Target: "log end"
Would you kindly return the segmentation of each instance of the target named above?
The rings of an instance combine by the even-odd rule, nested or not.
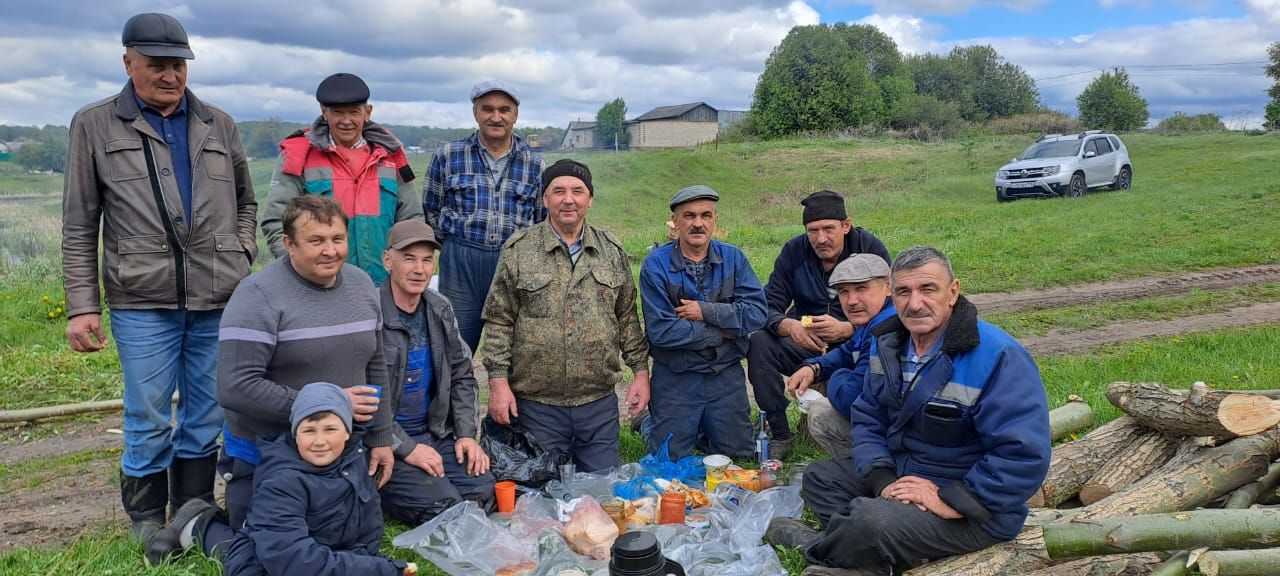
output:
[[[1113,492],[1109,487],[1099,484],[1090,484],[1086,483],[1081,489],[1078,496],[1082,503],[1087,506],[1110,496]]]
[[[1043,488],[1038,488],[1037,490],[1027,502],[1027,506],[1030,508],[1045,508],[1045,496],[1043,492]]]
[[[1280,408],[1277,408],[1277,403],[1266,396],[1242,393],[1232,394],[1223,399],[1218,408],[1218,419],[1225,429],[1239,436],[1246,436],[1261,433],[1277,425],[1280,421]]]

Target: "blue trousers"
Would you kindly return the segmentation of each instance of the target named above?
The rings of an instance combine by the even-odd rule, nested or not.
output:
[[[482,247],[463,243],[454,238],[445,242],[441,251],[439,271],[439,291],[452,303],[462,339],[469,346],[473,356],[477,351],[480,341],[483,323],[481,317],[484,306],[496,269],[501,247]]]
[[[122,457],[122,470],[126,476],[141,477],[167,470],[174,458],[195,459],[211,456],[218,451],[217,438],[223,424],[223,412],[216,400],[216,363],[218,352],[218,330],[222,311],[154,310],[110,310],[111,331],[118,349],[124,380],[124,431],[125,447]],[[180,395],[175,414],[172,399],[175,389]],[[176,415],[176,427],[170,424]]]
[[[655,453],[669,434],[673,435],[668,449],[672,459],[677,460],[691,453],[700,437],[705,439],[708,453],[722,454],[735,458],[750,458],[754,453],[744,370],[739,362],[715,374],[687,372],[679,373],[672,372],[662,363],[654,362],[651,374],[651,397],[649,405],[649,420],[644,427],[647,452]]]

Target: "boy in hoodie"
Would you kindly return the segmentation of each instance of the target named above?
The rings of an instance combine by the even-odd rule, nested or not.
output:
[[[367,474],[363,456],[349,443],[353,409],[346,393],[333,383],[317,382],[304,386],[291,408],[290,433],[259,442],[262,458],[254,480],[254,495],[246,525],[237,532],[217,516],[219,509],[202,500],[192,500],[181,508],[170,525],[159,532],[147,547],[147,558],[153,565],[186,548],[199,547],[204,553],[221,560],[228,576],[273,576],[291,574],[322,576],[353,574],[384,576],[417,576],[417,565],[378,556],[379,546],[384,529],[377,486]]]

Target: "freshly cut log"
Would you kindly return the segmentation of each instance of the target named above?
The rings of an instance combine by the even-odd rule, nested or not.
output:
[[[1013,540],[1004,542],[967,554],[945,558],[905,572],[904,576],[1004,576],[1031,572],[1048,566],[1051,561],[1045,546],[1043,535],[1044,526],[1025,527]]]
[[[1189,453],[1180,465],[1163,467],[1121,491],[1086,507],[1070,519],[1075,522],[1141,514],[1192,510],[1255,480],[1266,472],[1268,466],[1280,451],[1280,429],[1248,437],[1238,438],[1220,446]],[[1175,545],[1165,549],[1178,549],[1184,547]]]
[[[1185,576],[1189,570],[1188,564],[1189,552],[1185,551],[1181,551],[1176,553],[1150,573],[1150,576]]]
[[[1169,460],[1180,443],[1179,439],[1153,430],[1149,430],[1142,433],[1137,439],[1098,470],[1081,488],[1079,494],[1081,502],[1087,505],[1102,500],[1145,476]]]
[[[1261,496],[1269,492],[1273,492],[1280,483],[1280,460],[1270,465],[1266,474],[1254,482],[1249,483],[1230,495],[1223,507],[1230,509],[1240,509],[1247,508],[1257,502]]]
[[[1066,404],[1049,412],[1051,439],[1057,441],[1069,435],[1092,426],[1094,419],[1094,414],[1090,406],[1080,397],[1076,395],[1070,395]]]
[[[1156,553],[1124,554],[1101,556],[1071,560],[1027,573],[1022,576],[1146,576],[1153,573],[1153,569],[1161,565],[1162,557]]]
[[[1266,548],[1280,546],[1280,509],[1255,508],[1244,510],[1229,510],[1215,509],[1109,518],[1092,521],[1075,520],[1043,526],[1043,535],[1046,551],[1054,559],[1125,553],[1156,551],[1204,546],[1219,549]]]
[[[1280,572],[1280,547],[1260,550],[1232,550],[1207,552],[1200,560],[1198,564],[1200,572],[1205,576],[1274,576]]]
[[[1201,382],[1196,382],[1188,392],[1173,390],[1154,382],[1141,383],[1115,382],[1108,386],[1106,396],[1111,403],[1146,426],[1174,436],[1217,436],[1226,438],[1256,434],[1276,426],[1280,421],[1280,402],[1261,395],[1219,391],[1210,389]]]
[[[1131,417],[1121,417],[1094,430],[1080,439],[1054,447],[1049,470],[1041,487],[1027,503],[1034,508],[1052,508],[1075,496],[1082,485],[1108,461],[1135,440],[1144,429]]]

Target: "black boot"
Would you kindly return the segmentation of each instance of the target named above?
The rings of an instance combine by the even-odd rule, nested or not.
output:
[[[199,498],[193,498],[176,511],[168,526],[156,532],[154,536],[146,543],[144,550],[145,556],[149,564],[153,566],[158,565],[182,551],[181,535],[191,523],[193,536],[203,534],[204,528],[220,509],[214,505]]]
[[[194,459],[181,459],[175,458],[171,464],[169,476],[169,514],[171,519],[186,502],[196,499],[202,500],[210,504],[214,503],[213,489],[216,473],[217,454],[202,458]]]
[[[165,508],[168,498],[168,471],[162,471],[142,477],[130,477],[121,472],[121,492],[122,504],[132,523],[131,532],[134,537],[145,542],[162,526],[165,520]]]

